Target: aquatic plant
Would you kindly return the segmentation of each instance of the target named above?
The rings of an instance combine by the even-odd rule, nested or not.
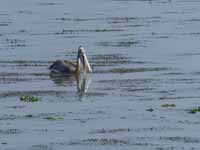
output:
[[[124,132],[129,132],[132,130],[129,128],[119,128],[107,129],[103,128],[101,129],[97,129],[89,133],[98,133],[102,134],[107,133],[111,133]]]
[[[168,70],[171,68],[157,67],[153,68],[147,67],[131,68],[130,67],[128,68],[121,67],[119,68],[113,68],[108,70],[104,70],[96,71],[98,73],[105,73],[103,74],[108,73],[117,73],[121,74],[130,73],[149,72],[156,72]]]
[[[163,104],[160,106],[166,108],[171,107],[176,107],[176,105],[174,104]]]
[[[3,142],[0,144],[5,145],[7,144],[7,142]]]
[[[63,120],[64,118],[60,116],[47,116],[49,117],[44,117],[44,119],[55,121],[53,120]]]
[[[25,115],[25,118],[32,118],[34,116],[32,114],[29,114]]]
[[[85,33],[89,32],[87,33],[92,32],[98,33],[105,32],[119,32],[124,30],[120,29],[108,29],[105,28],[101,29],[81,29],[75,30],[77,29],[73,30],[75,29],[64,29],[60,31],[55,33],[56,35],[65,34],[76,34]]]
[[[146,109],[146,111],[153,112],[155,110],[152,108],[148,108],[150,109]]]
[[[116,139],[110,138],[112,139],[102,138],[99,139],[95,138],[88,138],[86,139],[85,139],[78,141],[71,142],[70,145],[128,145],[130,144],[129,141],[125,140]]]
[[[194,114],[198,112],[200,112],[200,105],[198,108],[194,108],[189,111],[189,113]]]
[[[36,102],[40,101],[40,98],[34,96],[24,95],[26,96],[21,96],[20,99],[21,101],[26,102]]]

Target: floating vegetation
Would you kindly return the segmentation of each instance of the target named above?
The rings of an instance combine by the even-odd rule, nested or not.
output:
[[[9,65],[20,66],[48,66],[50,62],[51,63],[53,62],[41,61],[36,61],[24,60],[20,60],[6,61],[0,60],[0,65],[5,66],[6,65],[11,66]]]
[[[168,96],[170,97],[166,96],[162,96],[164,97],[159,97],[160,100],[170,100],[177,99],[175,100],[181,99],[179,100],[184,99],[195,99],[200,98],[199,96]]]
[[[176,107],[176,105],[174,104],[163,104],[160,106],[166,108],[171,107]]]
[[[110,139],[104,138],[100,139],[92,138],[87,138],[89,139],[85,139],[80,141],[71,142],[70,145],[80,145],[78,144],[83,145],[92,145],[90,144],[99,145],[126,145],[130,144],[129,141],[116,139]]]
[[[146,109],[146,111],[153,112],[155,110],[152,108],[148,108],[150,109]]]
[[[25,118],[30,118],[35,117],[31,114],[27,114],[26,116],[25,114]]]
[[[5,120],[3,121],[7,120],[10,120],[23,119],[38,118],[49,119],[49,120],[53,118],[57,120],[62,119],[64,118],[65,114],[66,113],[39,113],[37,114],[32,114],[16,115],[13,114],[9,115],[5,114],[2,116],[0,116],[0,120]]]
[[[38,5],[43,6],[50,6],[57,5],[61,5],[63,3],[50,2],[38,2]]]
[[[115,41],[109,41],[97,42],[96,44],[97,46],[112,47],[129,47],[134,46],[140,43],[140,42],[133,39],[123,39],[125,40]]]
[[[113,129],[109,129],[101,128],[103,129],[98,129],[91,132],[89,133],[100,133],[104,134],[107,133],[111,133],[124,132],[129,132],[132,130],[129,128],[121,128]]]
[[[194,114],[198,112],[200,112],[200,105],[198,108],[194,108],[189,111],[189,113]]]
[[[0,129],[0,136],[2,134],[6,135],[11,134],[17,134],[22,133],[22,131],[18,129]]]
[[[116,66],[118,64],[128,64],[132,62],[130,57],[120,54],[103,54],[105,55],[97,54],[99,55],[94,55],[90,58],[91,60],[94,64],[93,66],[114,66],[114,65]],[[138,63],[140,63],[139,61]]]
[[[163,68],[165,67],[161,68],[158,67],[154,68],[149,68],[151,67],[147,68],[143,67],[144,68],[140,67],[142,68],[114,68],[109,70],[105,70],[97,71],[97,73],[119,73],[121,74],[126,73],[141,72],[147,72],[158,71],[162,71],[169,70],[169,68]]]
[[[2,145],[6,145],[8,143],[6,142],[1,142]]]
[[[161,140],[167,140],[175,142],[179,142],[190,143],[199,143],[200,142],[199,138],[191,137],[187,137],[176,136],[172,137],[160,137]]]
[[[0,27],[8,26],[8,25],[12,23],[10,22],[0,22]]]
[[[59,35],[60,34],[77,34],[81,33],[94,32],[96,33],[101,32],[119,32],[124,30],[120,29],[77,29],[79,30],[71,29],[63,29],[62,31],[54,33]]]
[[[65,21],[81,22],[86,21],[105,21],[111,24],[122,23],[127,23],[134,20],[138,20],[141,18],[135,17],[128,17],[124,16],[126,17],[114,17],[98,18],[93,17],[95,18],[76,18],[64,17],[56,18],[56,20]]]
[[[67,143],[56,143],[54,144],[66,145],[66,144],[69,145],[105,145],[103,146],[108,145],[112,146],[115,145],[115,146],[122,145],[131,145],[144,146],[151,146],[149,145],[154,146],[158,144],[149,143],[144,141],[140,142],[135,142],[128,139],[124,139],[108,138],[88,138],[86,139],[74,141]],[[142,139],[144,139],[143,136]],[[55,143],[51,143],[53,144]]]
[[[19,10],[18,12],[19,14],[23,14],[32,15],[34,13],[32,11],[28,10]]]
[[[92,120],[96,120],[98,118],[92,118],[88,117],[86,118],[74,118],[73,120],[77,121],[81,123],[86,123],[88,121]]]
[[[71,18],[63,17],[59,17],[61,18],[56,18],[56,20],[63,21],[69,21],[80,22],[85,21],[94,20],[98,18]]]
[[[166,76],[173,75],[184,75],[184,73],[180,72],[170,72],[168,73],[163,73],[163,75],[168,75]]]
[[[27,78],[25,79],[26,78],[15,77],[17,76],[13,77],[9,77],[1,76],[0,74],[0,83],[3,84],[8,84],[20,82],[24,82],[27,81],[25,82],[32,80]]]
[[[43,90],[34,90],[32,91],[10,91],[0,92],[0,99],[4,98],[13,97],[18,97],[22,96],[21,97],[25,95],[32,95],[43,96],[48,95],[48,96],[52,95],[50,96],[55,96],[57,99],[58,97],[63,99],[63,98],[67,96],[67,97],[72,96],[72,97],[77,96],[77,93],[75,92],[69,92],[65,90],[45,90],[47,91]],[[87,93],[87,96],[90,97],[96,96],[97,97],[101,97],[107,95],[106,93],[102,92],[91,92]]]
[[[27,42],[25,40],[17,39],[6,39],[6,42],[9,47],[24,47],[27,45],[25,43]]]
[[[36,91],[19,91],[5,92],[0,93],[0,98],[12,97],[21,96],[21,97],[25,95],[23,94],[30,95],[55,95],[62,94],[66,94],[66,92],[60,91],[53,91],[49,90],[51,91],[45,91],[40,90]]]
[[[103,128],[101,129],[97,129],[90,132],[88,133],[93,134],[104,134],[123,132],[134,132],[138,133],[143,132],[156,132],[167,131],[171,131],[182,130],[182,128],[178,127],[161,126],[160,126],[151,126],[153,127],[143,128],[124,128],[108,129]],[[151,109],[148,109],[152,111],[152,107]]]
[[[15,105],[13,106],[6,106],[6,108],[19,109],[25,108],[27,106],[23,105]]]
[[[46,116],[48,117],[44,117],[44,119],[53,121],[58,120],[63,120],[64,118],[60,116]]]
[[[40,98],[34,96],[24,95],[26,96],[21,96],[20,99],[21,101],[26,102],[37,102],[41,100]]]
[[[145,78],[141,79],[119,79],[103,80],[99,80],[98,83],[100,84],[104,83],[105,86],[105,83],[109,85],[107,88],[104,87],[100,89],[103,90],[107,90],[105,91],[112,90],[118,90],[120,86],[120,90],[121,90],[123,94],[131,94],[131,95],[138,92],[142,92],[142,93],[146,92],[150,92],[154,90],[154,88],[152,88],[149,86],[147,87],[146,85],[156,85],[157,79],[148,78]],[[143,88],[145,86],[148,88]]]
[[[142,91],[142,92],[146,91],[147,92],[152,91],[155,89],[153,88],[140,88],[130,87],[126,87],[128,88],[124,88],[123,91],[134,92]]]
[[[34,145],[29,149],[34,150],[53,150],[53,148],[52,147],[48,145],[38,144],[39,145]]]

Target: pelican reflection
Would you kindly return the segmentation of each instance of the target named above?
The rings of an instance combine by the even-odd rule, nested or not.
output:
[[[87,93],[88,90],[92,80],[91,81],[91,76],[89,75],[79,75],[79,77],[77,81],[77,90],[80,97],[81,97],[86,93]]]
[[[77,90],[78,95],[81,97],[86,93],[87,93],[89,86],[91,83],[91,75],[89,74],[84,75],[82,74],[77,75],[71,74],[67,75],[56,73],[52,73],[54,72],[50,73],[50,77],[53,82],[58,85],[66,86],[67,85],[71,85],[75,82],[76,82]]]

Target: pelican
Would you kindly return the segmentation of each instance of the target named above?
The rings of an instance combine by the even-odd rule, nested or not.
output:
[[[92,69],[87,58],[84,48],[81,46],[79,46],[78,51],[76,63],[77,61],[77,64],[72,63],[72,62],[60,60],[55,61],[49,68],[49,69],[52,73],[56,73],[73,74],[79,74],[81,71],[81,67],[85,75],[87,72],[92,73]]]

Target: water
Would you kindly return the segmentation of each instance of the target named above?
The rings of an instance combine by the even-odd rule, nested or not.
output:
[[[191,114],[190,110],[199,106],[200,92],[200,73],[199,69],[200,47],[199,42],[200,38],[199,19],[200,14],[199,1],[179,0],[90,0],[80,1],[76,0],[70,1],[60,0],[56,1],[46,0],[28,1],[24,0],[16,1],[1,1],[0,10],[0,127],[0,150],[50,150],[73,149],[142,149],[165,149],[200,149],[199,123],[199,113]],[[59,77],[50,75],[48,68],[52,61],[58,59],[75,60],[77,51],[79,45],[85,46],[88,58],[93,67],[94,73],[83,79],[78,80],[73,77]],[[29,103],[20,101],[20,97],[24,95],[31,95],[41,98],[39,102]]]

